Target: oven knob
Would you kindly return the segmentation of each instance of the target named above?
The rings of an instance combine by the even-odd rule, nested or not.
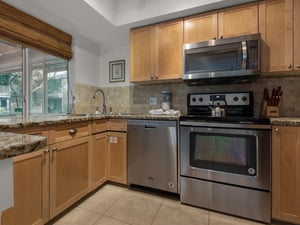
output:
[[[192,99],[192,102],[196,102],[196,98],[194,96]]]
[[[236,95],[233,99],[234,102],[237,102],[238,101],[238,97]]]
[[[246,102],[247,101],[247,97],[245,96],[243,96],[242,99],[242,101]]]
[[[250,168],[249,167],[248,172],[250,175],[255,175],[256,171],[254,168]]]
[[[203,98],[201,96],[199,99],[199,102],[203,102]]]

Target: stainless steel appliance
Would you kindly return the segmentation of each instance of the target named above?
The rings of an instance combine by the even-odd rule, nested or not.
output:
[[[260,34],[254,34],[250,35],[228,38],[212,40],[196,43],[192,43],[184,44],[183,49],[183,60],[184,64],[183,79],[188,85],[204,84],[209,83],[240,82],[246,82],[258,77],[260,73]]]
[[[270,168],[271,148],[271,128],[269,119],[265,118],[257,118],[253,117],[253,95],[250,91],[241,93],[226,93],[192,94],[188,94],[188,115],[180,117],[180,124],[181,188],[181,192],[180,197],[182,202],[193,205],[264,222],[269,223],[271,218],[271,172]],[[223,107],[226,101],[227,117],[212,117],[209,107],[212,100]]]
[[[177,177],[178,174],[177,169],[177,121],[149,120],[128,120],[128,129],[127,133],[128,137],[128,183],[157,189],[174,193],[178,193],[177,182],[178,182]]]

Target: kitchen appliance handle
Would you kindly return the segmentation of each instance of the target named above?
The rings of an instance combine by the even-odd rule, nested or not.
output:
[[[244,41],[242,43],[242,70],[246,70],[247,68],[247,43],[248,42]]]
[[[271,125],[267,124],[259,124],[243,122],[237,124],[233,123],[225,123],[209,122],[191,121],[180,121],[180,126],[200,127],[206,127],[225,128],[252,129],[265,129],[269,130],[271,129]]]
[[[156,126],[152,126],[146,125],[145,124],[144,129],[151,129],[152,130],[158,128]]]

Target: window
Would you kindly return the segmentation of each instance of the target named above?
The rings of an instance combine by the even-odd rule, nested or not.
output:
[[[67,113],[69,104],[68,99],[68,61],[33,49],[26,48],[0,40],[0,116],[14,116],[23,115],[27,110],[29,115]],[[25,95],[29,101],[23,101]]]

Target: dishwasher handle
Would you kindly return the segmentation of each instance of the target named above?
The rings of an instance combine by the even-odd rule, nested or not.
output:
[[[144,129],[149,129],[153,130],[157,128],[156,126],[146,125],[145,124]]]

